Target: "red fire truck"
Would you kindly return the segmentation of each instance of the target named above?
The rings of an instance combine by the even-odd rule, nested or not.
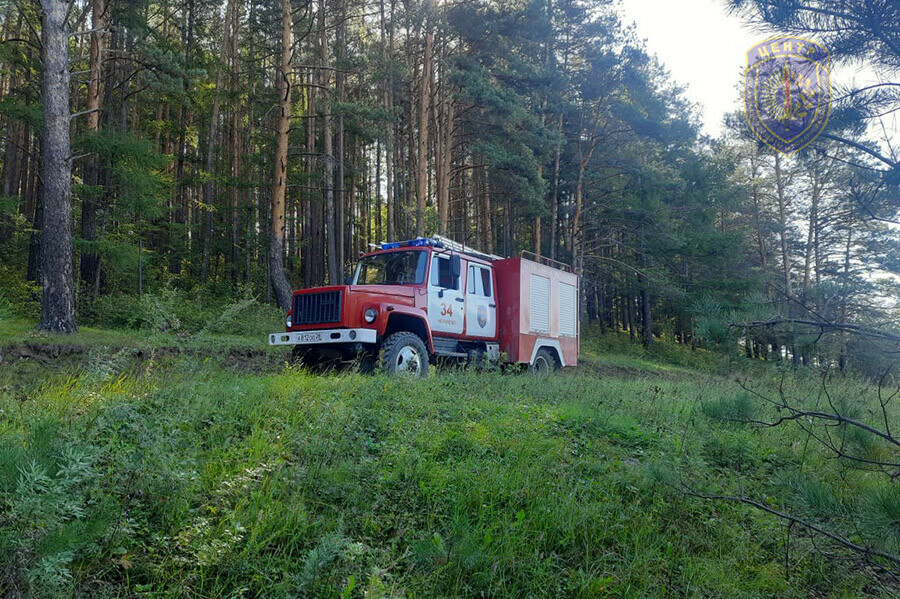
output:
[[[378,365],[387,372],[425,376],[431,363],[440,358],[478,363],[486,360],[529,365],[533,371],[544,372],[577,364],[579,344],[579,278],[567,265],[527,252],[512,259],[486,254],[440,236],[380,244],[378,249],[362,256],[346,284],[294,291],[291,310],[287,315],[285,332],[269,334],[270,345],[294,345],[294,356],[309,366],[359,359],[365,369]]]

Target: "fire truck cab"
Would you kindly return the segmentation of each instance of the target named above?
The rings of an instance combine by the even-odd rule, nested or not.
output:
[[[505,259],[480,252],[441,236],[381,244],[378,250],[362,255],[346,284],[294,291],[285,332],[269,334],[270,345],[293,345],[295,358],[310,366],[359,360],[364,370],[377,366],[391,373],[425,376],[431,363],[440,358],[475,363],[501,360],[528,365],[535,371],[544,372],[576,364],[578,351],[578,277],[564,265],[536,256]]]

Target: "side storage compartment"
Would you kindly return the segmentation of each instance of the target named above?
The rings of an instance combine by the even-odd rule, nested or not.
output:
[[[575,273],[564,270],[567,266],[536,255],[534,260],[521,256],[503,260],[498,260],[493,263],[498,283],[499,335],[501,351],[506,353],[512,362],[532,364],[539,349],[546,348],[555,355],[560,363],[566,366],[577,365],[580,329],[579,314],[579,278]]]

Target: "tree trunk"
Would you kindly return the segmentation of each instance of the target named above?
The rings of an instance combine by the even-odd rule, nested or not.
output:
[[[842,279],[840,319],[841,324],[847,324],[848,320],[848,297],[850,282],[850,271],[853,227],[848,223],[844,255]],[[841,331],[841,337],[839,361],[839,367],[842,372],[846,369],[848,350],[847,344],[848,334],[846,330]]]
[[[343,279],[343,272],[345,267],[344,234],[346,224],[345,219],[345,162],[346,158],[345,145],[345,134],[343,108],[337,115],[336,140],[337,144],[337,176],[335,189],[334,206],[335,211],[334,224],[336,254],[335,258],[336,266],[335,277],[329,279],[332,284],[340,284]],[[339,7],[337,11],[339,22],[336,32],[336,49],[335,56],[337,69],[335,73],[335,93],[338,103],[344,103],[344,74],[341,70],[344,56],[346,25],[346,3],[339,0]],[[366,231],[370,224],[366,221]]]
[[[240,15],[238,3],[233,1],[233,7],[230,58],[232,70],[230,88],[235,98],[231,113],[232,118],[231,137],[231,216],[232,221],[230,251],[230,267],[232,284],[236,286],[239,276],[238,264],[240,239],[238,232],[240,227],[240,201],[241,187],[237,184],[241,177],[241,119],[239,86],[240,70],[238,39],[240,27],[239,19]],[[246,238],[243,245],[247,246]]]
[[[789,253],[787,235],[788,220],[786,212],[786,199],[784,189],[784,184],[781,167],[781,162],[780,153],[775,153],[775,172],[777,196],[779,208],[780,239],[785,290],[786,294],[789,298],[793,296],[791,281]]]
[[[641,305],[642,331],[642,342],[645,347],[649,347],[652,343],[652,329],[651,312],[650,295],[646,285],[646,282],[642,276],[641,281],[642,285],[640,293]]]
[[[397,129],[395,123],[388,125],[386,153],[387,217],[387,239],[393,241],[396,236],[397,213],[396,204],[399,195],[395,187],[399,179],[395,174],[396,155],[399,148],[395,148],[396,133]],[[388,31],[388,41],[387,60],[393,60],[394,50],[394,13],[395,1],[391,0],[391,4]],[[389,73],[386,92],[386,108],[389,113],[393,113],[394,105],[394,85],[393,68],[391,67]]]
[[[286,312],[290,307],[291,290],[285,274],[284,264],[285,216],[285,203],[288,147],[291,112],[291,58],[293,41],[291,7],[291,0],[281,0],[282,18],[282,47],[280,64],[278,70],[279,112],[276,122],[276,145],[271,203],[271,224],[269,254],[269,276],[277,305]]]
[[[377,139],[375,145],[376,162],[375,167],[375,234],[376,242],[384,239],[382,212],[381,185],[382,163],[382,147],[380,139]],[[356,254],[350,254],[351,262]],[[351,190],[355,186],[351,184]]]
[[[70,123],[69,102],[70,79],[68,49],[68,33],[66,23],[68,4],[59,0],[41,0],[42,16],[41,34],[43,67],[42,82],[43,113],[44,119],[41,168],[43,209],[43,223],[41,239],[41,254],[43,293],[39,330],[68,333],[76,330],[73,266]]]
[[[206,283],[208,279],[210,262],[212,229],[212,209],[214,205],[214,191],[213,173],[215,165],[216,144],[221,98],[220,91],[224,82],[224,65],[220,62],[217,67],[216,84],[209,126],[206,161],[206,179],[203,185],[203,194],[202,201],[204,205],[203,244],[203,249],[201,271],[201,283]],[[223,27],[223,36],[222,47],[227,53],[230,46],[230,40],[234,0],[228,0],[226,7],[225,19]]]
[[[572,222],[571,237],[571,246],[572,258],[571,263],[574,268],[579,268],[580,264],[580,256],[582,240],[581,221],[581,216],[583,208],[584,179],[586,169],[591,160],[598,143],[598,139],[596,136],[591,139],[587,153],[585,154],[580,143],[578,145],[578,154],[579,158],[577,179],[575,197],[575,208]]]
[[[453,139],[454,104],[450,90],[446,92],[447,97],[444,103],[441,152],[441,167],[439,191],[439,207],[440,235],[447,235],[449,215],[451,178],[451,157],[453,146]]]
[[[550,206],[550,258],[555,260],[557,258],[558,240],[558,230],[559,224],[558,219],[559,197],[559,184],[560,164],[562,141],[561,137],[556,148],[554,160],[553,183],[553,188]],[[562,128],[562,115],[560,112],[558,123],[558,131],[561,136]]]
[[[419,130],[417,160],[417,187],[416,232],[417,236],[425,236],[425,215],[428,171],[427,154],[429,127],[429,109],[430,95],[431,65],[434,35],[432,31],[428,30],[425,36],[424,60],[420,88],[419,115]]]
[[[304,211],[306,215],[304,225],[304,238],[301,243],[304,253],[302,260],[303,270],[303,282],[305,286],[311,285],[314,279],[314,263],[316,259],[314,251],[316,230],[312,225],[315,207],[311,198],[312,193],[306,192],[304,202]],[[313,84],[317,81],[316,76],[316,71],[311,70],[308,76],[310,85],[307,89],[307,139],[306,151],[307,155],[306,172],[308,181],[313,181],[316,166],[316,162],[313,158],[316,148],[316,88]]]
[[[104,40],[105,14],[105,0],[93,0],[91,6],[91,30],[89,52],[89,78],[86,105],[86,128],[88,132],[95,133],[100,129],[100,115],[102,92],[102,74],[101,70]],[[87,161],[84,174],[85,196],[82,203],[81,224],[81,238],[88,242],[97,241],[97,216],[99,191],[98,186],[100,165],[98,156],[91,156]],[[100,255],[89,249],[81,253],[80,262],[80,278],[87,285],[94,286],[99,274]]]
[[[188,101],[189,81],[186,73],[182,79],[184,97],[179,110],[179,127],[178,150],[176,172],[176,186],[175,208],[173,214],[174,231],[170,243],[170,250],[169,269],[174,274],[180,274],[186,246],[188,247],[188,233],[190,226],[184,180],[187,126],[189,120],[190,106]],[[193,46],[194,0],[188,0],[186,17],[186,36],[183,40],[185,50],[184,55],[185,64],[190,66],[191,58],[191,50]],[[182,224],[186,230],[181,230]]]
[[[813,183],[812,181],[811,200],[808,227],[808,232],[804,258],[803,284],[802,291],[804,301],[806,301],[810,288],[815,250],[815,246],[819,226],[818,219],[818,209],[821,192],[821,185],[818,177],[818,173],[814,171],[812,174]]]
[[[334,189],[334,164],[332,118],[328,107],[323,117],[323,132],[324,150],[322,158],[323,164],[323,179],[325,190],[325,228],[328,280],[329,284],[339,284],[340,279],[339,272],[337,241],[338,234],[336,229],[339,224],[336,220]],[[326,2],[322,0],[319,13],[320,57],[320,67],[329,67],[329,58],[325,20]],[[327,88],[330,82],[330,71],[323,69],[321,78],[323,87]]]

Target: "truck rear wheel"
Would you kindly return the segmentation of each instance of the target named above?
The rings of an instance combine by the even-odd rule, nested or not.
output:
[[[389,336],[382,345],[383,353],[381,363],[382,369],[387,373],[416,377],[423,377],[427,375],[429,366],[427,349],[419,336],[410,332],[398,332]]]
[[[554,354],[550,350],[545,347],[541,347],[538,351],[530,368],[532,373],[540,375],[546,375],[558,369],[559,365]]]

